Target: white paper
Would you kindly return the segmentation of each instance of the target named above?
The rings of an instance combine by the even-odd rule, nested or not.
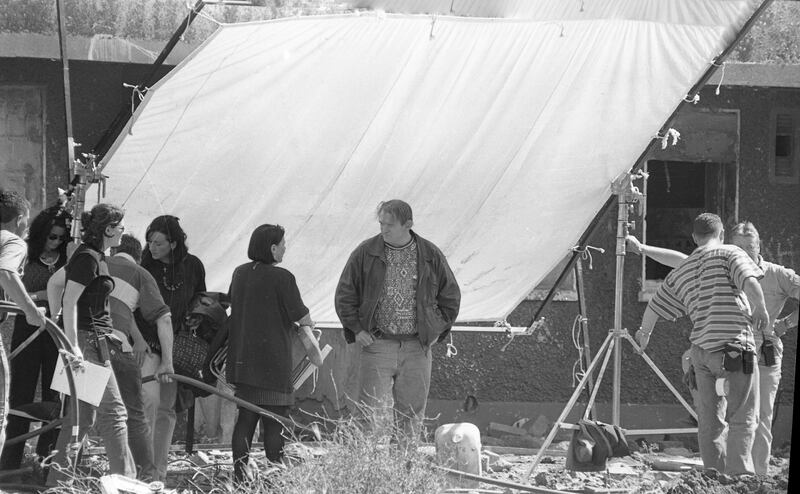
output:
[[[83,401],[96,407],[99,405],[111,374],[111,368],[92,363],[84,360],[81,367],[73,370],[76,390],[79,400]],[[51,389],[69,395],[71,395],[67,376],[63,363],[63,359],[59,356],[51,385]]]

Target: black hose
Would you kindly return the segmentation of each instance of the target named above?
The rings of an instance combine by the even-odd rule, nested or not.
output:
[[[297,423],[287,418],[268,411],[242,399],[234,396],[227,395],[221,392],[215,387],[192,378],[177,374],[165,373],[165,375],[177,381],[216,395],[233,402],[241,407],[277,421],[287,430],[291,432],[296,428],[309,431],[316,435],[317,431],[309,427]],[[151,375],[142,378],[142,384],[155,380],[155,376]]]
[[[39,428],[35,430],[9,439],[5,441],[5,446],[12,445],[20,442],[24,442],[31,438],[35,437],[58,427],[63,424],[63,419],[57,419],[51,421]]]
[[[69,400],[71,411],[73,414],[75,424],[79,424],[79,406],[75,384],[74,375],[71,365],[65,353],[59,352],[63,362],[66,373],[70,394],[74,399]],[[67,351],[74,355],[77,352],[60,328],[51,319],[47,318],[45,328],[53,339],[58,349]],[[11,313],[24,316],[24,312],[16,305],[12,303],[4,301],[0,301],[0,313]],[[73,427],[71,444],[79,442],[79,435],[77,427]],[[10,378],[10,371],[7,369],[2,369],[5,378]],[[0,420],[6,421],[7,410],[3,410],[4,416],[0,417]]]

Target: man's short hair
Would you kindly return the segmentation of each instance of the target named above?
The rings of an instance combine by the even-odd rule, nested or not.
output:
[[[141,243],[133,234],[126,233],[121,236],[120,245],[111,249],[113,254],[124,253],[131,256],[137,264],[141,262],[143,248]]]
[[[20,216],[30,211],[30,203],[21,193],[14,191],[0,190],[0,223],[4,223],[9,222]]]
[[[747,221],[737,223],[731,230],[730,233],[730,238],[739,237],[753,238],[760,241],[760,236],[757,230],[753,224]]]
[[[718,215],[711,213],[703,213],[695,218],[693,225],[693,234],[698,237],[703,238],[713,234],[717,234],[723,230],[723,223]]]
[[[390,214],[399,222],[403,224],[409,221],[413,221],[413,213],[410,205],[404,201],[397,199],[380,202],[377,209],[377,214],[385,213]]]

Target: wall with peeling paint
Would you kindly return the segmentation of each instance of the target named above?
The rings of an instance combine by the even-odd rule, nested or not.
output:
[[[689,110],[690,116],[682,120],[680,145],[654,154],[651,158],[669,160],[694,160],[698,154],[718,155],[739,163],[739,218],[753,221],[761,233],[764,259],[800,269],[800,231],[799,227],[800,185],[775,184],[769,181],[767,169],[772,108],[800,108],[800,89],[753,88],[736,86],[722,88],[718,97],[711,86],[702,91],[700,103]],[[442,347],[436,347],[431,399],[463,400],[470,393],[481,401],[566,402],[572,393],[573,366],[578,354],[572,342],[572,326],[579,309],[577,302],[552,302],[543,314],[548,322],[544,330],[531,337],[517,337],[503,353],[500,348],[509,341],[503,336],[455,334],[453,340],[459,352],[456,357],[446,358]],[[597,349],[613,324],[615,265],[616,208],[612,208],[601,220],[588,244],[605,249],[605,254],[593,256],[593,269],[584,266],[591,349]],[[628,344],[624,344],[621,401],[625,403],[678,403],[658,378]],[[677,323],[659,322],[651,340],[649,354],[668,378],[682,391],[680,357],[688,345],[685,335],[691,328],[686,320]],[[641,262],[638,255],[628,254],[625,261],[625,286],[623,300],[623,325],[632,331],[638,328],[646,303],[637,301],[641,284]],[[780,403],[789,404],[793,398],[797,332],[784,336],[786,346]],[[721,129],[703,122],[702,112],[732,111],[738,113],[739,130]],[[508,319],[514,325],[528,325],[540,302],[526,301]],[[611,401],[610,368],[600,389],[598,402]],[[635,235],[642,236],[638,220]],[[738,139],[738,146],[733,145],[730,139]]]

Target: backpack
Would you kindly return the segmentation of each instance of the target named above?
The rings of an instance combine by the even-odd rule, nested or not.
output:
[[[577,423],[578,429],[573,432],[567,455],[566,468],[575,471],[602,471],[606,469],[608,458],[628,456],[630,451],[625,435],[621,428],[617,426],[600,422],[582,419]]]

